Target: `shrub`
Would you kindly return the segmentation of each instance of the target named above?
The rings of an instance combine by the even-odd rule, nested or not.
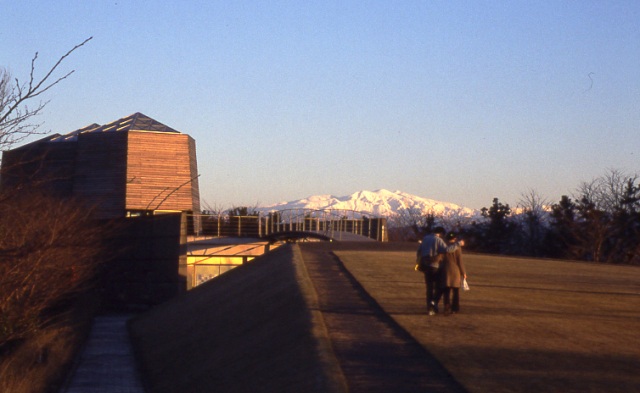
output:
[[[52,310],[66,300],[73,294],[87,287],[95,273],[103,236],[103,228],[90,218],[90,211],[77,202],[53,198],[43,194],[32,193],[27,195],[0,195],[0,350],[13,342],[23,340],[37,333],[54,314]]]

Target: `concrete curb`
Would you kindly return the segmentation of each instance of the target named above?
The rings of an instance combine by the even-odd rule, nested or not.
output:
[[[300,290],[303,296],[310,314],[312,322],[312,333],[317,343],[317,348],[320,364],[323,370],[319,370],[318,380],[318,384],[321,391],[341,393],[346,393],[349,391],[346,379],[340,367],[329,337],[322,313],[319,308],[318,297],[305,265],[303,257],[298,245],[296,244],[292,246],[292,261],[296,270],[297,281],[300,286]]]

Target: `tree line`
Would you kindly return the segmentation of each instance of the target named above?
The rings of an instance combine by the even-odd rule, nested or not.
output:
[[[471,251],[509,255],[579,260],[604,263],[640,265],[640,183],[638,174],[629,175],[619,170],[612,169],[590,181],[581,183],[573,196],[563,195],[557,203],[550,203],[533,189],[526,192],[515,208],[494,198],[491,205],[481,209],[481,218],[470,222],[459,219],[454,223],[449,219],[431,214],[422,215],[412,227],[426,232],[436,225],[442,225],[458,232],[466,241],[466,248]]]

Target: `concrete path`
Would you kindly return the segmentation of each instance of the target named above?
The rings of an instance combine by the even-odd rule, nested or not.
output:
[[[108,315],[98,317],[94,320],[91,333],[79,359],[74,373],[68,385],[60,393],[144,393],[136,368],[126,324],[131,315]]]
[[[332,253],[332,247],[319,243],[305,243],[300,246],[305,265],[318,295],[319,306],[336,356],[349,387],[349,393],[426,392],[465,392],[464,388],[453,378],[443,366],[378,306],[344,267],[338,258]],[[375,246],[371,245],[363,248],[368,249]],[[333,248],[338,248],[341,244],[336,244]]]

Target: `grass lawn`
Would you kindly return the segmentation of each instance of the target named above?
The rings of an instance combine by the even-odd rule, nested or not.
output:
[[[415,253],[395,251],[384,252],[336,251],[338,257],[366,290],[390,315],[436,357],[470,392],[640,392],[640,267],[589,264],[585,263],[464,254],[471,291],[461,292],[461,313],[456,315],[428,317],[425,311],[423,274],[414,271]]]

